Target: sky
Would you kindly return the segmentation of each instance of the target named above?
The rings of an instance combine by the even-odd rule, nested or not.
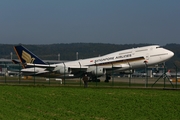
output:
[[[0,44],[45,44],[68,43],[99,43],[122,44],[136,44],[143,43],[164,45],[172,43],[180,44],[180,0],[1,0],[0,7]]]

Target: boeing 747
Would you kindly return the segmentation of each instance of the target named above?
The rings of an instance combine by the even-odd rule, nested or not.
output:
[[[112,71],[115,72],[121,72],[127,70],[135,69],[137,68],[141,68],[145,66],[145,64],[149,66],[150,65],[155,65],[166,61],[172,57],[173,57],[174,53],[171,51],[161,47],[158,45],[153,45],[135,48],[123,50],[97,57],[85,59],[80,59],[80,60],[64,62],[56,64],[47,64],[42,60],[22,45],[18,45],[13,47],[19,59],[25,68],[20,71],[23,73],[29,75],[43,76],[48,77],[63,78],[80,77],[84,74],[89,74],[87,75],[96,81],[98,77],[105,75],[107,76],[105,81],[108,82],[112,73]]]

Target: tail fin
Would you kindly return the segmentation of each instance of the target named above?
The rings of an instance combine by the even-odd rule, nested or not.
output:
[[[42,60],[30,51],[28,49],[21,45],[16,45],[18,46],[14,46],[14,49],[17,55],[19,60],[20,60],[23,65],[23,67],[25,67],[24,64],[28,63],[37,64],[45,64]]]

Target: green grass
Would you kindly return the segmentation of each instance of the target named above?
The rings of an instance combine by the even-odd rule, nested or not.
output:
[[[92,87],[88,88],[78,87],[61,87],[29,86],[15,86],[1,85],[0,88],[0,119],[5,120],[19,119],[26,120],[31,119],[46,120],[68,120],[66,119],[75,120],[86,120],[90,119],[94,120],[117,120],[121,119],[126,120],[151,120],[155,119],[172,120],[176,120],[180,119],[180,91],[176,90],[163,90],[141,89],[133,89],[111,88],[104,88]]]

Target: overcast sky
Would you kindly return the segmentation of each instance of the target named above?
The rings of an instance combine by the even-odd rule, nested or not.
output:
[[[170,43],[175,43],[180,44],[180,0],[1,0],[0,5],[0,44],[43,44],[66,43],[77,43],[81,42],[86,43],[101,43],[124,44],[144,43],[157,44],[164,45]]]

